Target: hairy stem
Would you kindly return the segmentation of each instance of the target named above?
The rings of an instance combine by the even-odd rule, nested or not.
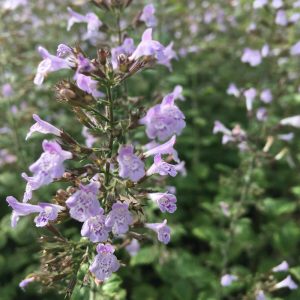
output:
[[[108,150],[109,148],[108,154],[105,171],[105,185],[107,186],[109,182],[110,176],[109,172],[110,170],[110,164],[109,159],[113,158],[112,157],[113,151],[113,141],[114,137],[113,133],[114,129],[114,120],[113,107],[113,103],[112,90],[110,86],[106,88],[107,95],[108,105],[106,108],[106,117],[109,121],[109,135]]]

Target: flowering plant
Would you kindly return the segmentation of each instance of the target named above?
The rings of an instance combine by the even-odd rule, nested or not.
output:
[[[138,241],[149,240],[149,229],[155,233],[159,242],[166,244],[170,242],[171,232],[166,220],[156,223],[151,223],[146,219],[147,201],[152,201],[163,214],[176,212],[176,196],[164,186],[167,175],[176,176],[178,172],[184,172],[184,162],[180,161],[174,148],[176,136],[180,135],[185,125],[185,117],[174,101],[183,99],[179,85],[145,113],[142,99],[130,96],[127,87],[127,80],[135,74],[158,64],[171,68],[171,60],[177,57],[171,46],[165,47],[153,38],[153,28],[156,24],[154,5],[146,6],[131,26],[137,27],[144,23],[149,27],[144,32],[138,45],[134,46],[134,39],[127,37],[127,27],[121,28],[121,19],[132,1],[93,1],[97,7],[104,10],[117,20],[117,28],[111,30],[118,33],[118,42],[113,46],[97,48],[95,57],[91,59],[79,46],[72,47],[65,44],[58,45],[56,56],[52,54],[41,45],[38,49],[42,59],[37,68],[34,83],[40,87],[49,73],[68,68],[73,71],[73,80],[62,80],[55,85],[56,100],[68,106],[75,115],[79,126],[83,126],[87,145],[83,145],[62,129],[58,128],[34,114],[33,118],[35,122],[29,130],[26,140],[38,133],[55,136],[54,140],[44,140],[42,144],[43,152],[38,160],[29,167],[30,175],[23,173],[22,177],[27,181],[22,203],[12,196],[8,196],[6,200],[12,211],[11,223],[14,228],[21,217],[33,214],[37,214],[34,220],[36,227],[45,227],[50,233],[43,233],[40,238],[43,249],[40,270],[28,275],[20,284],[23,289],[30,282],[40,282],[47,286],[64,286],[67,297],[71,297],[76,284],[92,285],[101,283],[106,280],[124,264],[117,258],[120,249],[140,246]],[[80,14],[68,7],[69,16],[68,31],[76,23],[87,23],[87,31],[83,39],[97,39],[99,31],[105,25],[95,13]],[[61,187],[51,201],[34,204],[34,191],[53,183],[60,183]],[[72,220],[73,226],[81,226],[81,239],[77,242],[63,235],[63,225]],[[143,146],[144,138],[135,138],[136,132],[141,132],[141,127],[145,128],[149,143]],[[83,279],[79,274],[85,269]]]

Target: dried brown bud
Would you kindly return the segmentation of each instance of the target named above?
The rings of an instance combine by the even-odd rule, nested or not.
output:
[[[111,53],[110,55],[110,50],[106,48],[102,48],[97,51],[98,60],[101,65],[106,65],[108,57],[110,57]]]
[[[64,80],[60,82],[55,86],[56,96],[57,100],[63,102],[65,102],[73,106],[85,107],[88,105],[92,105],[96,103],[96,101],[94,97],[78,88],[74,83]]]

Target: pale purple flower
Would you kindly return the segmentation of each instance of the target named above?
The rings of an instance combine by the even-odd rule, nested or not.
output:
[[[95,216],[92,216],[87,219],[84,223],[81,230],[81,235],[88,238],[94,243],[99,242],[103,242],[107,240],[110,232],[111,228],[106,226],[105,224],[106,216],[104,215],[104,211],[101,207],[100,212],[100,213]]]
[[[139,18],[139,20],[145,22],[146,26],[149,27],[155,27],[157,23],[157,22],[156,18],[154,14],[155,14],[155,8],[153,4],[147,4],[143,9],[142,13]]]
[[[74,219],[80,222],[85,222],[89,218],[98,215],[102,213],[102,209],[98,200],[99,189],[100,187],[100,182],[93,181],[86,185],[81,184],[78,190],[66,200],[66,204],[69,209],[70,216]]]
[[[2,4],[1,4],[3,9],[6,10],[14,10],[18,7],[20,6],[24,6],[28,4],[28,0],[4,0]]]
[[[167,221],[166,219],[161,223],[147,223],[146,222],[145,227],[152,230],[156,232],[157,234],[158,241],[162,242],[164,244],[168,244],[170,240],[171,231],[169,226],[167,226]]]
[[[84,56],[80,53],[77,57],[77,72],[81,73],[85,73],[92,72],[95,68],[94,66],[89,59]]]
[[[118,56],[121,54],[126,54],[124,55],[129,56],[134,52],[135,48],[134,41],[132,38],[127,38],[123,41],[122,45],[119,46],[111,49],[112,62],[114,70],[115,69],[117,69],[118,63]]]
[[[273,99],[273,97],[272,93],[270,89],[265,89],[261,92],[260,96],[260,100],[265,103],[271,103]]]
[[[129,58],[131,60],[135,60],[141,57],[146,56],[151,56],[155,57],[158,61],[162,60],[164,57],[164,46],[159,43],[159,42],[152,39],[152,28],[147,28],[149,29],[145,30],[142,36],[142,40],[141,41],[135,50]]]
[[[253,8],[255,9],[259,9],[267,5],[268,4],[268,0],[255,0],[253,3]]]
[[[76,74],[74,78],[76,81],[77,86],[82,90],[90,94],[94,97],[96,98],[100,97],[104,97],[104,94],[100,91],[98,89],[98,82],[90,77],[83,74],[77,73]]]
[[[272,5],[273,8],[277,9],[282,7],[283,5],[283,1],[281,0],[273,0],[271,5]]]
[[[65,209],[62,206],[48,203],[39,203],[38,205],[34,205],[26,203],[22,203],[13,197],[9,195],[6,199],[9,205],[13,210],[11,218],[11,226],[16,227],[18,221],[21,216],[25,216],[34,213],[38,213],[38,216],[35,217],[34,221],[37,227],[43,227],[47,225],[49,221],[53,221],[57,219],[58,213]]]
[[[183,93],[183,89],[181,85],[176,85],[172,93],[174,98],[174,100],[180,99],[178,100],[184,101],[185,99],[185,98],[182,93]]]
[[[95,137],[90,133],[88,128],[87,127],[83,127],[82,132],[82,134],[85,139],[85,143],[87,147],[91,148],[98,139]]]
[[[217,121],[214,122],[213,134],[215,134],[220,133],[218,132],[228,135],[232,135],[231,130],[224,126],[224,124],[217,120]]]
[[[226,287],[231,285],[232,283],[232,282],[237,280],[237,276],[229,274],[226,274],[222,276],[220,282],[222,286]]]
[[[17,157],[14,155],[10,153],[9,152],[7,149],[1,149],[0,152],[0,167],[4,166],[6,164],[11,164],[17,161]]]
[[[119,148],[117,160],[119,164],[119,176],[123,178],[128,178],[133,181],[136,182],[145,176],[145,169],[144,162],[135,154],[134,153],[134,149],[132,145],[124,145]]]
[[[293,56],[299,56],[300,54],[300,41],[298,42],[292,46],[290,50],[290,54]]]
[[[13,95],[13,90],[11,84],[7,83],[6,83],[2,86],[1,93],[2,91],[2,96],[5,97],[9,97]]]
[[[112,228],[112,232],[116,235],[122,234],[126,233],[129,229],[129,227],[133,222],[133,218],[131,213],[128,209],[128,204],[119,201],[115,203],[114,203],[112,207],[112,209],[108,214],[106,218],[105,225],[108,227]]]
[[[251,88],[249,89],[248,89],[244,91],[244,95],[246,99],[246,107],[248,111],[251,111],[253,107],[253,102],[257,94],[256,89],[252,88]]]
[[[174,166],[176,171],[182,176],[184,177],[188,174],[187,173],[185,166],[185,161],[181,161],[181,162]],[[173,159],[175,160],[174,157]]]
[[[57,48],[57,57],[62,58],[67,58],[71,56],[75,59],[75,55],[74,57],[73,54],[72,48],[71,48],[65,44],[59,44]]]
[[[133,238],[130,244],[125,247],[126,251],[128,252],[130,256],[136,256],[140,249],[140,244],[137,240]]]
[[[295,13],[291,15],[289,21],[289,22],[293,23],[297,23],[300,19],[300,13]]]
[[[263,46],[261,50],[261,53],[262,57],[267,57],[270,53],[270,48],[268,44],[267,44],[263,45]]]
[[[291,290],[297,289],[298,287],[299,286],[295,283],[290,275],[288,275],[285,279],[281,281],[276,284],[275,283],[274,289],[289,288]]]
[[[293,116],[282,119],[280,122],[281,125],[287,125],[292,126],[298,128],[300,128],[300,115],[295,115],[297,116]]]
[[[268,116],[267,110],[263,107],[259,108],[256,112],[256,116],[257,120],[263,122],[267,120]]]
[[[240,96],[240,92],[236,85],[234,83],[230,83],[229,87],[228,87],[226,92],[227,92],[228,95],[234,95],[232,96],[238,97]]]
[[[116,257],[113,253],[114,253],[114,248],[112,245],[108,244],[104,245],[105,244],[99,244],[96,249],[97,249],[98,254],[96,255],[92,264],[89,268],[90,272],[93,273],[98,280],[103,281],[107,279],[111,276],[113,272],[115,272],[119,269],[120,265]]]
[[[288,24],[288,20],[286,14],[287,13],[283,10],[279,10],[276,15],[275,22],[276,24],[282,26],[286,26]]]
[[[63,174],[65,170],[63,163],[64,161],[72,158],[72,153],[69,152],[62,149],[60,145],[55,141],[51,141],[43,140],[42,146],[44,151],[38,160],[29,167],[29,170],[34,174],[31,178],[25,173],[22,174],[22,177],[27,181],[26,190],[24,195],[23,202],[27,202],[32,196],[32,191],[37,189],[44,185],[47,185],[52,182],[56,178],[60,178]]]
[[[152,139],[158,138],[158,140],[163,141],[169,138],[175,134],[180,135],[182,131],[186,124],[184,115],[181,111],[174,103],[174,94],[169,94],[165,96],[161,104],[158,104],[153,107],[149,109],[145,117],[140,120],[140,123],[146,126],[146,132],[148,137]]]
[[[292,140],[293,140],[294,136],[294,133],[292,132],[285,134],[280,134],[278,135],[278,139],[289,142]]]
[[[154,157],[154,161],[153,165],[149,168],[147,172],[146,171],[147,176],[150,176],[154,174],[158,174],[162,176],[166,176],[169,175],[173,177],[174,177],[177,175],[177,171],[174,165],[172,165],[162,160],[161,156],[160,155],[157,155]]]
[[[34,83],[37,85],[41,85],[43,82],[48,73],[56,71],[62,69],[69,69],[70,67],[68,63],[65,59],[52,55],[44,48],[40,46],[38,49],[39,54],[41,55],[43,59],[38,66],[36,75],[34,79]]]
[[[281,261],[283,262],[278,265],[272,268],[272,271],[275,272],[283,272],[288,271],[289,267],[289,263],[288,265],[287,261]]]
[[[96,14],[92,13],[87,13],[86,15],[82,15],[74,11],[69,7],[68,6],[68,11],[71,16],[68,22],[67,30],[69,31],[74,24],[77,23],[87,23],[87,38],[91,37],[92,36],[96,33],[98,32],[100,26],[102,26],[102,22],[99,19]]]
[[[241,61],[244,63],[248,63],[253,67],[257,66],[257,65],[261,64],[262,60],[262,58],[261,54],[259,50],[254,50],[249,48],[245,48],[243,54],[241,58]]]
[[[174,148],[174,146],[176,142],[176,136],[174,135],[171,139],[163,144],[155,146],[142,154],[146,157],[157,155],[161,155],[166,154],[172,155],[174,160],[177,162],[179,162],[177,151]]]
[[[49,123],[41,119],[38,115],[34,114],[33,115],[33,119],[37,122],[33,125],[32,125],[25,139],[26,140],[31,137],[31,135],[35,132],[39,132],[45,134],[52,134],[57,136],[61,136],[62,131],[57,128]]]
[[[165,66],[170,70],[168,71],[172,71],[172,67],[171,62],[172,59],[178,60],[178,57],[176,53],[173,49],[173,42],[172,42],[167,46],[165,47],[163,51],[163,55],[158,59],[157,63]]]
[[[156,203],[161,211],[161,212],[166,213],[164,212],[173,213],[175,212],[177,208],[176,203],[177,201],[176,196],[167,192],[165,193],[149,193],[148,195],[149,199],[150,199]]]
[[[263,291],[261,289],[256,295],[256,299],[254,300],[267,300],[267,299]]]
[[[229,217],[230,215],[230,209],[229,204],[223,201],[219,203],[221,209],[224,216]]]
[[[34,281],[35,279],[35,277],[28,277],[30,278],[26,278],[19,283],[19,287],[24,291],[28,284]]]
[[[300,1],[298,1],[300,0],[296,1],[293,3],[293,7],[296,8],[300,7]]]

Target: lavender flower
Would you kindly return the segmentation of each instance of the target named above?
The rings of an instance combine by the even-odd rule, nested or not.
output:
[[[167,212],[169,213],[173,213],[175,212],[177,208],[176,203],[177,201],[176,196],[167,192],[165,193],[149,193],[148,196],[151,200],[155,202],[163,213]]]
[[[133,238],[130,244],[125,247],[126,251],[128,252],[130,256],[136,256],[140,249],[140,245],[138,241],[139,240],[137,240]]]
[[[175,134],[180,135],[182,131],[186,124],[185,121],[185,117],[181,111],[174,103],[174,94],[169,94],[165,96],[161,104],[156,105],[149,109],[145,117],[140,120],[140,123],[146,126],[146,132],[149,138],[153,139],[158,138],[161,142],[169,138]]]
[[[240,96],[240,92],[236,85],[233,83],[231,83],[228,88],[227,90],[227,94],[230,95],[234,95],[232,96],[238,97]]]
[[[256,296],[255,300],[266,300],[267,299],[263,291],[261,289],[256,295]]]
[[[185,98],[182,93],[183,93],[183,89],[181,85],[176,85],[173,91],[172,90],[172,94],[174,98],[174,100],[180,99],[178,100],[184,101],[185,99]]]
[[[178,60],[178,57],[176,53],[173,49],[173,42],[171,42],[168,46],[167,45],[163,51],[163,54],[160,59],[159,59],[157,63],[165,66],[170,70],[168,71],[172,71],[172,69],[171,60],[175,59]]]
[[[83,127],[82,132],[83,137],[86,139],[85,142],[86,146],[90,148],[90,146],[91,148],[94,144],[98,139],[92,135],[89,131],[87,127]]]
[[[89,217],[84,223],[81,230],[81,235],[85,237],[89,238],[89,240],[95,243],[99,242],[103,242],[107,240],[109,235],[110,229],[110,228],[105,225],[106,216],[104,215],[104,211],[101,207],[100,212],[100,213],[95,216]]]
[[[245,48],[244,51],[243,56],[242,54],[241,61],[244,63],[249,63],[250,65],[250,66],[254,67],[260,64],[261,64],[262,60],[261,54],[259,50],[254,50],[249,48]]]
[[[232,282],[237,280],[237,276],[229,274],[226,274],[222,276],[221,279],[221,285],[225,287],[228,286],[229,286],[233,283]]]
[[[152,28],[149,28],[143,33],[141,42],[139,44],[135,50],[129,58],[131,60],[135,60],[141,57],[146,56],[152,56],[158,60],[159,61],[163,60],[164,58],[164,46],[159,43],[159,42],[152,39]]]
[[[268,4],[268,0],[255,0],[253,3],[253,8],[255,9],[259,9],[263,7]]]
[[[113,253],[114,253],[114,249],[112,245],[108,244],[104,245],[105,244],[100,244],[97,246],[97,250],[98,254],[95,257],[93,262],[89,269],[91,273],[93,273],[98,280],[103,281],[107,279],[111,276],[113,272],[115,272],[119,269],[120,265],[116,257]]]
[[[287,125],[292,126],[298,128],[300,128],[300,115],[295,115],[297,116],[293,116],[282,119],[280,122],[281,125],[285,125],[285,126]]]
[[[166,176],[169,175],[173,177],[174,177],[177,175],[177,171],[174,165],[172,165],[162,160],[161,156],[159,155],[155,155],[153,164],[148,170],[146,173],[147,176],[150,176],[154,174],[158,174],[162,176]]]
[[[293,56],[299,56],[300,54],[300,41],[298,42],[292,46],[290,50],[290,54]]]
[[[98,83],[95,79],[94,81],[90,76],[87,76],[83,74],[78,73],[75,75],[75,79],[78,87],[82,90],[88,93],[97,98],[99,97],[103,97],[104,95],[102,92],[98,91],[97,85],[98,87]]]
[[[273,8],[277,9],[283,6],[283,1],[281,0],[273,0],[271,5],[272,5]]]
[[[7,83],[3,85],[1,90],[3,98],[4,97],[9,97],[13,95],[13,90],[11,84]]]
[[[62,69],[66,69],[71,68],[66,60],[56,56],[52,55],[44,48],[40,46],[38,49],[38,51],[42,57],[43,59],[38,66],[36,75],[34,79],[34,83],[37,85],[41,85],[43,82],[48,73],[56,71]]]
[[[96,15],[97,14],[91,13],[87,13],[86,15],[82,15],[74,11],[69,7],[68,6],[68,11],[71,16],[72,17],[68,20],[68,24],[67,28],[68,32],[74,24],[77,23],[87,23],[87,38],[89,38],[93,36],[94,34],[98,32],[100,26],[102,26],[102,23]]]
[[[293,140],[294,136],[294,133],[292,132],[285,134],[280,134],[278,135],[278,139],[289,142],[292,140]]]
[[[263,122],[267,120],[268,116],[267,110],[264,108],[262,107],[258,109],[256,113],[256,116],[257,120]]]
[[[283,26],[287,26],[288,22],[288,20],[286,14],[284,10],[279,10],[276,15],[275,22],[278,25]]]
[[[33,282],[35,279],[35,277],[28,277],[30,278],[26,278],[19,283],[19,287],[24,291],[25,291],[25,289],[29,283]]]
[[[129,56],[134,52],[135,48],[134,41],[132,38],[126,38],[125,40],[124,38],[123,44],[117,47],[113,48],[112,49],[111,51],[113,68],[116,69],[117,69],[118,63],[118,56],[122,54],[126,54],[124,55]]]
[[[164,244],[168,244],[170,240],[170,237],[171,231],[169,226],[167,226],[167,221],[166,219],[161,223],[147,223],[146,222],[145,227],[154,231],[157,233],[158,240]]]
[[[136,182],[142,178],[145,174],[145,168],[144,163],[138,156],[134,154],[134,149],[132,145],[123,145],[119,150],[117,160],[119,164],[119,176],[123,178],[128,178],[133,181]]]
[[[33,119],[37,122],[33,125],[32,125],[28,133],[25,138],[26,140],[31,137],[31,135],[35,132],[39,132],[45,134],[53,134],[57,136],[61,136],[62,131],[57,128],[49,123],[41,119],[38,115],[34,114],[33,115]]]
[[[20,203],[18,200],[11,196],[7,196],[6,200],[11,208],[12,207],[13,211],[11,219],[11,226],[16,227],[18,221],[21,216],[25,216],[34,213],[40,214],[34,219],[37,227],[43,227],[47,225],[49,221],[53,221],[57,219],[58,213],[65,209],[62,206],[48,203],[39,203],[38,205],[34,205],[25,203]]]
[[[267,44],[263,45],[263,46],[261,50],[261,53],[262,57],[267,57],[270,53],[270,48],[268,44]]]
[[[163,144],[155,146],[142,154],[146,157],[157,155],[161,155],[166,154],[172,155],[174,160],[177,162],[179,162],[177,151],[173,148],[175,143],[176,143],[176,136],[174,135],[171,139]]]
[[[244,95],[246,99],[246,107],[248,111],[251,111],[253,107],[253,102],[255,98],[257,93],[256,90],[257,89],[251,88],[249,89],[248,89],[244,91]]]
[[[288,271],[289,268],[289,264],[285,261],[283,261],[283,262],[276,266],[272,268],[272,271],[275,272],[283,272]]]
[[[66,204],[69,209],[70,216],[74,219],[80,222],[85,222],[89,218],[103,213],[98,200],[98,196],[100,185],[100,183],[93,181],[86,185],[81,184],[78,190],[71,196],[67,199]]]
[[[281,281],[276,284],[275,283],[274,289],[289,288],[291,290],[297,289],[298,287],[298,286],[293,280],[289,274],[285,279]]]
[[[106,226],[112,228],[112,232],[116,235],[123,234],[127,232],[129,228],[129,224],[130,226],[133,222],[133,219],[131,214],[129,210],[128,209],[128,204],[119,201],[115,203],[114,203],[112,207],[112,209],[107,216],[105,223]]]
[[[153,4],[147,4],[143,9],[142,13],[139,18],[139,20],[145,22],[146,26],[149,27],[155,27],[157,23],[157,22],[156,18],[154,14],[155,14],[155,8]]]
[[[44,140],[42,145],[44,152],[37,161],[30,166],[29,169],[33,174],[31,178],[25,173],[23,173],[22,176],[27,182],[26,191],[24,195],[23,202],[26,202],[31,199],[32,195],[32,191],[36,190],[42,186],[47,185],[52,182],[56,178],[60,178],[63,174],[65,169],[63,163],[64,161],[72,158],[72,153],[63,150],[57,142]]]
[[[270,89],[265,89],[261,92],[260,96],[260,100],[265,103],[271,103],[273,99],[273,97]]]

